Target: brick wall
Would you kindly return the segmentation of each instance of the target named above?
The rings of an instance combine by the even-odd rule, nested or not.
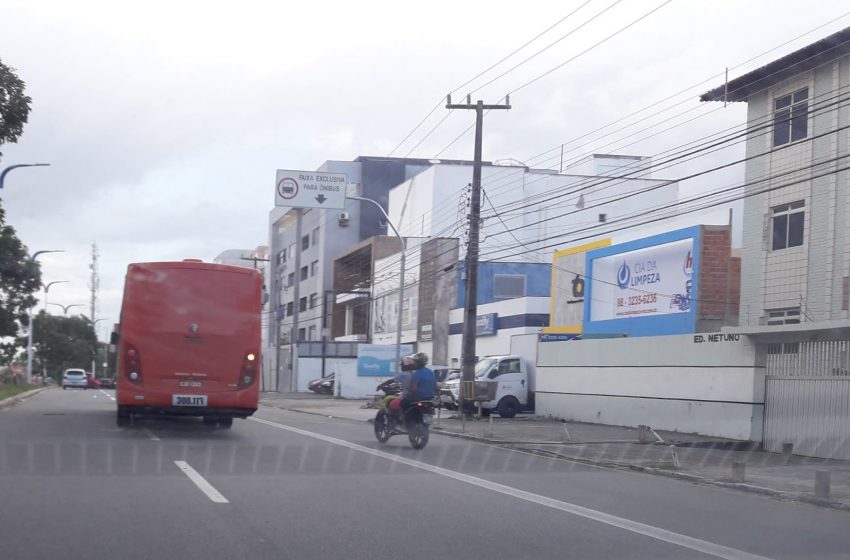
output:
[[[731,226],[703,226],[701,234],[699,288],[697,307],[697,332],[717,331],[721,326],[736,325],[740,293],[740,257],[733,257],[731,247]]]

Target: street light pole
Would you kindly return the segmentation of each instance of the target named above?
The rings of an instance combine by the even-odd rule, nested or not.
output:
[[[55,284],[64,283],[70,283],[70,281],[52,281],[47,284],[44,289],[45,297],[44,304],[45,302],[45,308],[48,303],[48,293],[51,286]]]
[[[47,304],[57,306],[63,309],[63,315],[67,316],[68,310],[74,307],[79,306],[83,308],[84,304],[76,304],[64,305],[56,303],[49,303]]]
[[[33,325],[32,307],[30,307],[28,315],[29,320],[27,352],[27,370],[26,383],[31,385],[32,379],[32,369],[33,353],[32,348],[34,324]],[[44,250],[33,253],[30,258],[30,262],[34,263],[37,257],[43,254],[64,252],[64,250]],[[25,164],[19,164],[21,165],[7,167],[0,175],[0,188],[2,188],[2,182],[6,174],[15,167],[26,166]],[[49,164],[41,164],[45,165]]]
[[[6,167],[0,174],[0,189],[2,189],[4,185],[4,181],[7,174],[11,171],[15,169],[25,167],[29,167],[50,166],[50,163],[35,163],[33,164],[18,164]]]
[[[399,367],[401,359],[402,329],[402,318],[404,298],[404,293],[406,258],[406,244],[404,238],[402,237],[384,209],[378,202],[369,198],[350,195],[345,198],[370,203],[377,207],[386,220],[388,225],[395,234],[399,241],[401,249],[400,256],[400,276],[399,297],[396,339],[396,352],[395,367]]]

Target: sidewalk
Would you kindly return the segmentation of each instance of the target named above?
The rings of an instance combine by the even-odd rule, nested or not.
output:
[[[757,443],[662,431],[649,434],[655,443],[640,443],[638,428],[568,422],[539,418],[532,415],[520,415],[513,419],[503,419],[496,416],[463,422],[452,412],[440,409],[432,429],[439,433],[513,448],[545,456],[562,458],[589,464],[628,469],[772,496],[782,499],[803,501],[850,511],[850,462],[797,456],[759,451]],[[363,408],[370,401],[337,399],[329,396],[266,393],[261,396],[261,404],[289,410],[355,421],[368,421],[375,417],[375,409]],[[815,471],[828,471],[830,478],[829,499],[815,497]],[[732,480],[732,462],[744,463],[744,482]]]

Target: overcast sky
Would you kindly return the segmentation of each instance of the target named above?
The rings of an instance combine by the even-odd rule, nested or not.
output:
[[[3,0],[0,4],[0,60],[17,70],[33,100],[31,118],[18,145],[4,145],[0,168],[17,163],[50,162],[52,167],[17,170],[9,174],[1,195],[8,219],[30,250],[63,249],[67,252],[42,258],[44,281],[71,280],[71,284],[51,288],[50,300],[64,304],[87,303],[90,244],[97,242],[101,251],[100,337],[118,317],[124,272],[129,262],[191,258],[210,260],[223,250],[267,244],[267,215],[273,204],[275,168],[314,169],[325,160],[387,155],[444,95],[456,88],[583,4],[584,0],[541,2],[259,2]],[[537,162],[536,155],[722,73],[727,65],[733,78],[849,25],[847,16],[743,66],[736,66],[850,11],[846,0],[800,2],[675,0],[627,30],[525,88],[515,88],[575,56],[652,9],[665,0],[594,0],[508,61],[455,94],[457,99],[566,34],[609,6],[617,5],[551,48],[473,95],[493,104],[509,91],[514,109],[487,115],[484,158]],[[651,155],[744,122],[745,104],[698,104],[697,95],[723,82],[718,77],[623,123],[635,125],[597,142],[569,142],[566,161],[594,151]],[[473,114],[455,113],[410,155],[431,158],[470,124]],[[742,168],[681,185],[685,194],[744,180]],[[395,155],[405,156],[446,112],[441,108]],[[441,157],[472,158],[472,135],[467,135]],[[691,164],[690,171],[743,155],[740,147]],[[618,140],[682,111],[691,111],[647,132]],[[639,139],[700,115],[705,116],[644,140]],[[647,115],[667,107],[671,111],[645,121]],[[669,171],[675,178],[687,169]]]

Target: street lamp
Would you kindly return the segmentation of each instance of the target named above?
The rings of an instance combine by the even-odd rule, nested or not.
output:
[[[84,304],[71,304],[66,306],[61,304],[50,302],[52,303],[47,303],[47,305],[52,305],[57,306],[63,309],[63,314],[67,316],[67,311],[73,307],[79,306],[80,307],[84,307]]]
[[[29,167],[50,166],[50,163],[35,163],[33,164],[18,164],[6,167],[0,174],[0,189],[2,189],[4,185],[4,180],[7,174],[11,171],[17,168],[25,167]]]
[[[27,384],[31,384],[32,380],[32,366],[33,354],[32,349],[33,331],[34,327],[31,307],[28,314],[29,320],[27,354],[27,375],[26,380]],[[43,250],[41,251],[36,251],[30,258],[30,262],[34,263],[37,257],[43,254],[64,252],[64,250]],[[2,188],[2,182],[6,174],[13,168],[23,166],[29,166],[25,164],[18,164],[20,165],[7,167],[0,175],[0,188]],[[48,164],[30,164],[33,165],[50,165]]]
[[[359,196],[347,195],[345,198],[369,203],[377,207],[396,236],[400,243],[400,280],[396,340],[396,354],[395,367],[400,367],[401,355],[402,334],[404,294],[406,255],[406,244],[404,238],[402,237],[384,209],[378,202],[369,198]]]
[[[47,284],[44,289],[45,295],[45,307],[48,303],[47,299],[48,297],[48,293],[51,286],[55,284],[64,283],[70,283],[70,281],[52,281]]]

